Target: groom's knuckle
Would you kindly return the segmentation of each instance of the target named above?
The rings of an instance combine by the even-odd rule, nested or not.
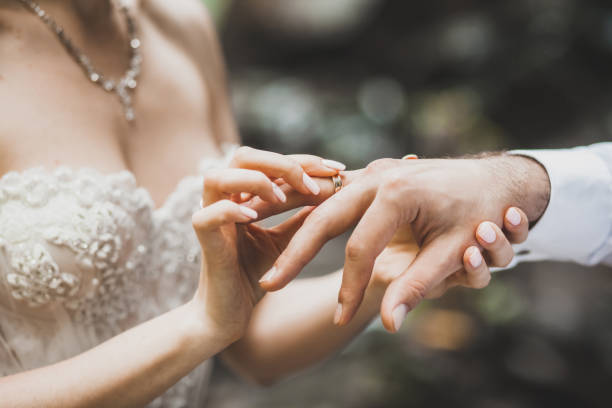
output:
[[[328,217],[322,212],[315,209],[306,219],[306,224],[310,230],[323,232],[327,230],[326,226],[328,223]]]
[[[341,288],[338,297],[338,301],[343,304],[349,304],[353,305],[361,302],[363,296],[362,294],[363,290],[360,285],[359,287]]]
[[[386,159],[379,159],[372,162],[367,165],[366,170],[366,174],[375,173],[392,167],[396,165],[396,161],[393,159],[384,158]]]
[[[367,249],[366,245],[362,242],[349,242],[346,247],[345,252],[346,257],[347,261],[351,262],[355,262],[363,259]]]
[[[406,178],[400,172],[394,171],[386,173],[385,179],[382,183],[381,188],[388,192],[399,192],[406,184]]]

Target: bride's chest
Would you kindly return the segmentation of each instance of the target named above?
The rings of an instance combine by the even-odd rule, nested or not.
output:
[[[146,185],[157,204],[170,193],[182,175],[193,173],[199,158],[207,154],[217,154],[217,141],[225,138],[216,123],[228,106],[216,103],[214,113],[211,108],[214,90],[214,78],[208,78],[207,71],[196,58],[183,50],[180,45],[143,22],[142,67],[137,89],[131,94],[137,120],[130,124],[124,118],[120,101],[115,93],[106,91],[89,81],[80,68],[65,52],[53,37],[43,31],[39,40],[45,43],[32,50],[33,39],[26,38],[22,47],[9,47],[7,59],[0,63],[0,102],[3,106],[3,122],[0,126],[0,173],[39,166],[54,167],[61,163],[74,167],[89,166],[108,172],[130,167],[141,185]],[[112,77],[121,75],[126,61],[109,53],[89,55],[93,60],[101,63],[104,73]]]
[[[156,208],[148,191],[136,184],[133,174],[127,171],[105,174],[93,169],[60,167],[52,171],[36,168],[21,172],[11,172],[0,178],[0,305],[16,311],[41,318],[54,316],[59,309],[92,322],[116,323],[128,319],[139,321],[138,304],[147,304],[149,308],[156,299],[161,310],[185,301],[194,289],[198,274],[200,250],[191,227],[191,214],[198,208],[203,175],[196,175],[184,177],[160,208]],[[222,160],[209,159],[201,162],[201,168],[222,165]],[[164,298],[155,295],[159,292],[165,292]]]

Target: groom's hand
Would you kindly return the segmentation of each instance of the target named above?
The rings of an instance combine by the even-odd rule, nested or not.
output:
[[[491,155],[476,158],[433,160],[402,160],[384,159],[373,162],[344,188],[316,208],[306,220],[260,285],[267,290],[279,290],[293,279],[316,254],[326,242],[358,223],[347,244],[343,278],[338,300],[337,323],[342,325],[350,321],[360,304],[369,281],[375,260],[401,226],[409,224],[421,250],[406,270],[389,285],[381,307],[381,317],[386,328],[394,332],[406,313],[417,305],[432,288],[463,267],[462,257],[466,248],[472,245],[480,246],[474,237],[475,229],[481,220],[488,219],[503,228],[503,211],[511,206],[523,208],[530,222],[537,220],[546,208],[549,195],[549,181],[545,170],[536,162],[529,158],[505,155]]]

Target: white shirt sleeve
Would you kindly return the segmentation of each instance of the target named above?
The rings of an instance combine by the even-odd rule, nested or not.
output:
[[[514,247],[516,255],[510,268],[519,262],[541,260],[569,261],[587,265],[602,263],[612,264],[612,141],[584,147],[555,150],[521,150],[510,153],[530,157],[541,163],[548,173],[551,185],[551,192],[549,204],[543,215],[530,232],[527,241]]]

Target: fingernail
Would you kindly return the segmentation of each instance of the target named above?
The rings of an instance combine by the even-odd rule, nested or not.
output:
[[[338,303],[335,313],[334,318],[334,324],[337,325],[340,323],[340,320],[342,316],[342,304],[340,303]]]
[[[273,192],[275,195],[281,202],[285,203],[287,200],[287,198],[285,194],[280,188],[278,185],[274,184],[273,185]]]
[[[403,155],[402,160],[411,160],[418,159],[418,156],[415,154],[408,154],[404,156]]]
[[[322,164],[326,166],[327,167],[337,170],[342,171],[346,169],[346,165],[340,162],[332,160],[324,159],[322,159]]]
[[[512,207],[507,211],[506,216],[506,220],[507,218],[508,222],[515,226],[519,225],[521,221],[521,216],[519,212],[513,207]]]
[[[473,268],[477,268],[481,265],[483,260],[482,256],[480,252],[477,248],[472,248],[471,253],[469,256],[469,261],[471,265]]]
[[[480,224],[478,228],[477,233],[484,241],[490,244],[496,241],[496,234],[489,222],[485,222]]]
[[[400,304],[393,310],[392,315],[394,324],[394,328],[396,332],[399,330],[402,325],[407,313],[407,306],[404,304]]]
[[[305,185],[314,195],[318,195],[320,191],[320,188],[316,182],[309,176],[305,173],[303,173],[303,181]]]
[[[277,271],[276,267],[274,266],[259,280],[259,283],[262,283],[270,281],[275,275],[276,275]]]
[[[258,213],[254,210],[250,208],[243,206],[239,206],[241,212],[250,218],[254,219],[258,218]]]

